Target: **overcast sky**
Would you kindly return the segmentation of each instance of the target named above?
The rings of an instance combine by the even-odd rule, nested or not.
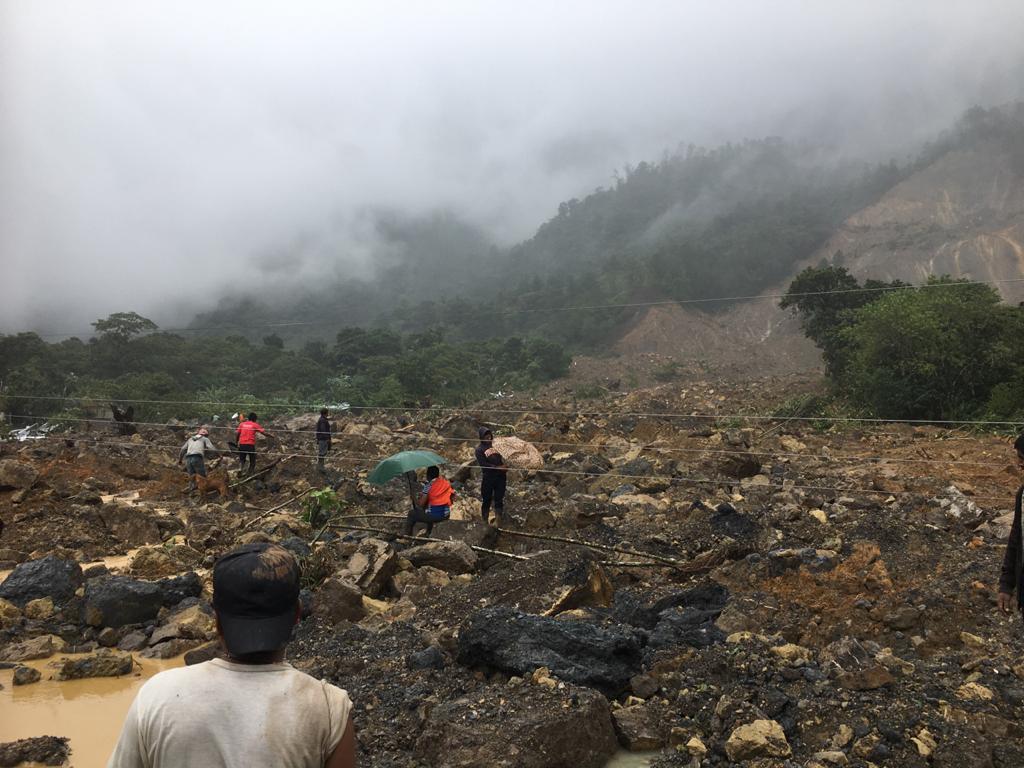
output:
[[[416,213],[450,207],[505,245],[527,236],[565,200],[611,182],[613,171],[689,141],[708,145],[771,134],[826,142],[849,155],[898,156],[952,122],[967,106],[1019,100],[1024,88],[1024,2],[913,0],[654,2],[323,2],[67,2],[0,0],[0,259],[4,274],[0,329],[89,330],[89,321],[114,311],[136,310],[166,322],[178,311],[200,308],[229,286],[278,290],[283,276],[314,282],[330,261],[364,269],[374,243],[359,212],[378,204]],[[297,242],[317,243],[294,257]]]

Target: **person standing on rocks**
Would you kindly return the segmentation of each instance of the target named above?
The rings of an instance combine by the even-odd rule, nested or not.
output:
[[[485,524],[489,523],[491,505],[493,500],[495,512],[495,523],[500,526],[504,521],[504,498],[506,490],[507,474],[507,467],[502,456],[493,446],[493,433],[488,427],[479,427],[479,434],[480,442],[474,451],[477,464],[481,467],[481,497],[482,501],[481,510],[482,518]]]
[[[1022,495],[1024,495],[1024,484],[1016,491],[1013,519],[1005,552],[999,583],[997,602],[999,609],[1006,613],[1010,613],[1013,605],[1013,597],[1016,592],[1016,607],[1024,613],[1024,550],[1024,541],[1022,541]],[[1024,470],[1024,434],[1020,434],[1014,444],[1019,469]]]
[[[243,546],[219,558],[213,570],[213,602],[218,632],[226,657],[158,673],[142,686],[129,711],[107,768],[354,768],[356,762],[352,702],[344,690],[296,670],[285,662],[285,648],[300,615],[300,570],[292,554],[278,545],[262,542]]]
[[[193,491],[196,486],[195,476],[199,475],[205,478],[207,475],[205,467],[205,454],[207,450],[212,452],[216,450],[208,436],[210,432],[204,427],[198,430],[195,435],[189,437],[179,451],[178,461],[180,465],[184,459],[189,481],[188,491]]]
[[[332,437],[332,427],[328,417],[330,413],[326,407],[320,410],[320,416],[316,426],[315,436],[317,445],[317,457],[318,468],[321,473],[325,473],[325,458],[331,447]]]
[[[266,434],[264,428],[257,423],[257,416],[256,412],[251,412],[238,426],[236,430],[239,460],[239,473],[243,474],[247,458],[249,463],[249,474],[254,473],[256,462],[256,433]]]

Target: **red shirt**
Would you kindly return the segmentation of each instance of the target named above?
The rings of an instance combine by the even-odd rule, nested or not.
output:
[[[240,423],[236,430],[238,437],[238,445],[255,445],[257,432],[261,433],[265,433],[264,428],[254,421],[247,420]]]

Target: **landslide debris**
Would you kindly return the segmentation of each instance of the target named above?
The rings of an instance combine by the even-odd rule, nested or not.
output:
[[[70,651],[85,653],[84,671],[121,673],[133,654],[203,660],[215,652],[208,571],[217,556],[241,542],[271,540],[293,549],[303,562],[303,616],[289,650],[291,663],[351,691],[363,764],[383,768],[423,766],[601,766],[616,749],[659,750],[654,766],[1024,766],[1024,673],[1021,619],[995,611],[995,587],[1018,479],[1008,445],[998,437],[892,424],[851,428],[798,420],[743,424],[732,413],[770,413],[806,385],[789,379],[749,379],[740,384],[695,380],[578,403],[557,390],[516,404],[486,403],[458,416],[414,411],[341,415],[328,475],[317,472],[307,417],[268,422],[279,443],[261,454],[260,467],[282,458],[269,472],[212,501],[189,496],[174,460],[179,435],[170,428],[141,425],[130,446],[87,442],[88,436],[64,433],[30,444],[0,444],[0,462],[13,462],[20,486],[0,491],[0,569],[12,571],[0,584],[0,660],[52,659],[43,676],[58,677]],[[379,489],[364,482],[376,456],[421,446],[451,458],[450,476],[460,498],[450,521],[435,526],[432,542],[399,538],[408,495],[400,482]],[[468,464],[478,423],[528,442],[544,456],[543,468],[511,474],[502,531],[478,519],[476,477]],[[326,482],[337,489],[345,528],[310,528],[291,499]]]

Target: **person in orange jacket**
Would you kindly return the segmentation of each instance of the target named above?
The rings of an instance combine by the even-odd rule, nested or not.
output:
[[[412,535],[417,523],[424,523],[426,527],[426,535],[430,536],[434,523],[449,519],[451,503],[455,496],[455,492],[447,479],[440,475],[439,467],[432,466],[427,469],[427,482],[422,486],[421,493],[407,518],[406,525],[406,535]]]

